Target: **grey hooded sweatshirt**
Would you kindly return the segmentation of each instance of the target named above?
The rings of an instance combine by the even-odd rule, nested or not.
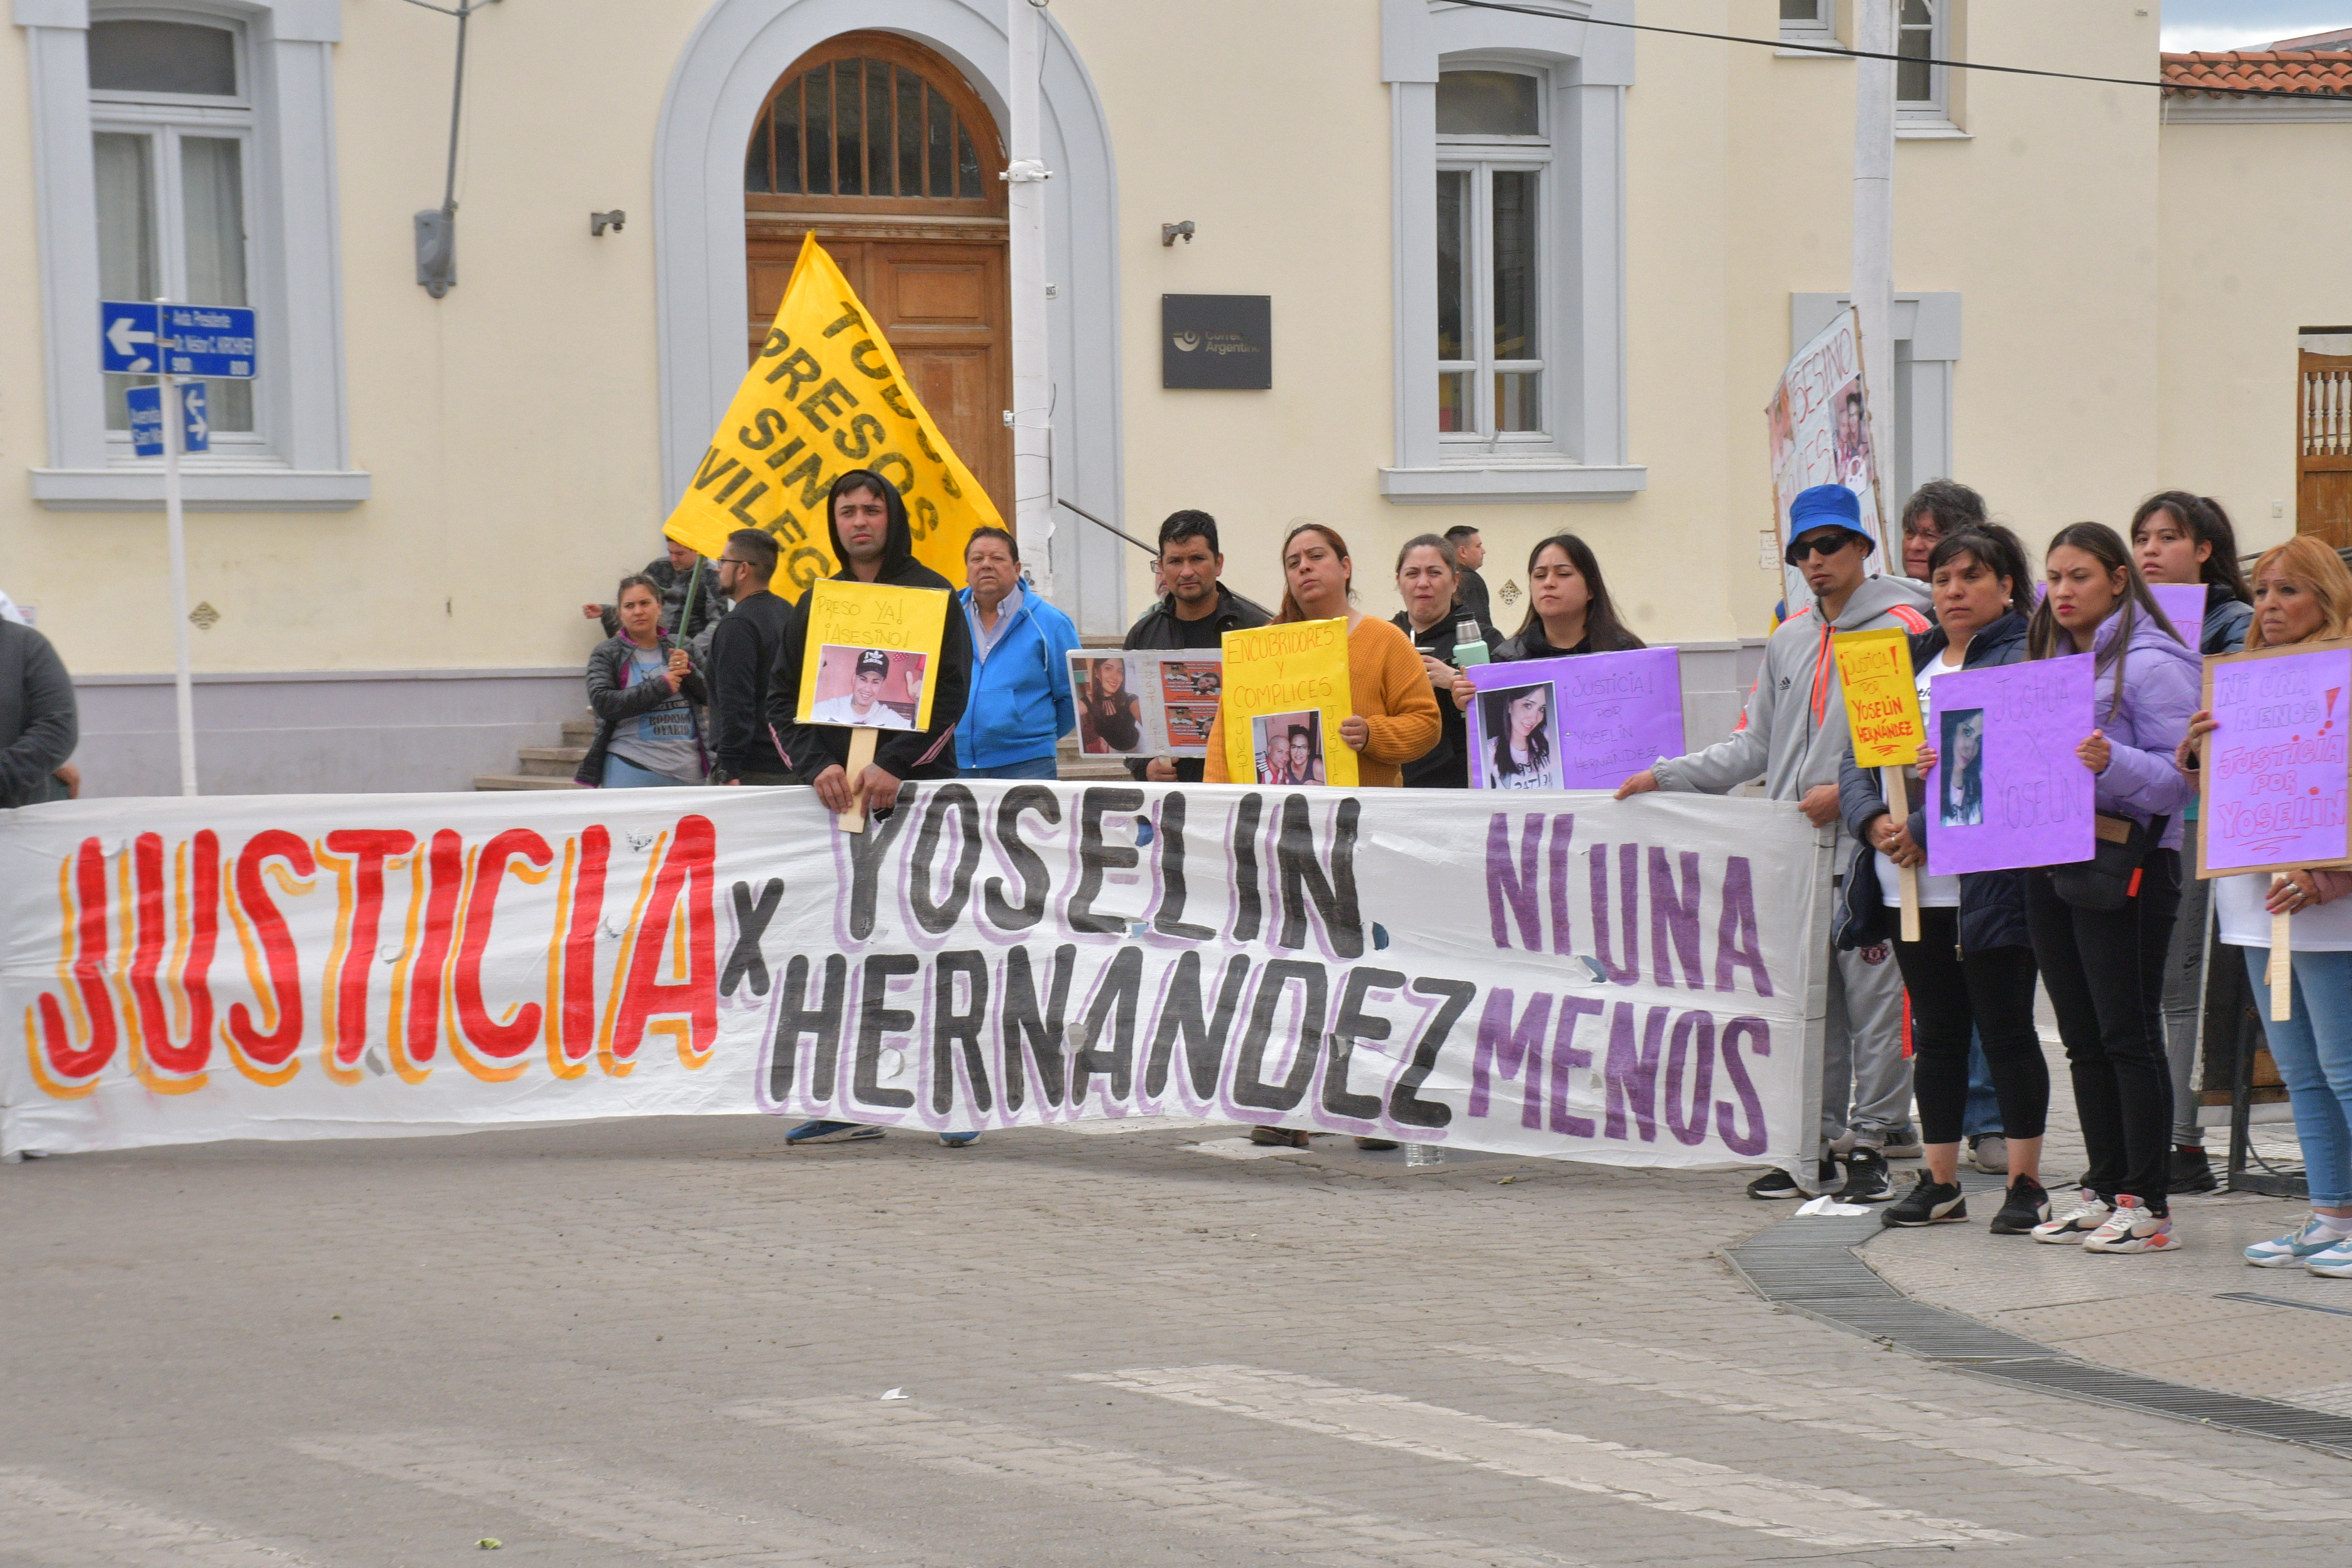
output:
[[[1849,735],[1830,636],[1891,626],[1914,635],[1930,628],[1927,590],[1911,579],[1882,574],[1863,581],[1832,625],[1823,626],[1817,604],[1790,617],[1772,633],[1740,723],[1727,739],[1706,749],[1656,763],[1654,771],[1662,790],[1723,794],[1761,776],[1771,799],[1797,801],[1815,784],[1837,784]]]

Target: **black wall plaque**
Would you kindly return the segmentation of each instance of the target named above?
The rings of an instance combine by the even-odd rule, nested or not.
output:
[[[1271,385],[1271,315],[1269,296],[1162,295],[1162,336],[1163,387],[1178,389],[1269,389]]]

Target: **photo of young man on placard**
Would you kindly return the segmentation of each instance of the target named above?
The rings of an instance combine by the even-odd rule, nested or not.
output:
[[[890,730],[914,730],[928,662],[925,654],[824,644],[819,650],[815,699],[809,721],[814,724]]]

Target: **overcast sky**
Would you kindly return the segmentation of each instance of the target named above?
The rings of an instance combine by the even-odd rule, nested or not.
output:
[[[2161,47],[2168,51],[2253,48],[2281,38],[2352,26],[2352,0],[2161,0]]]

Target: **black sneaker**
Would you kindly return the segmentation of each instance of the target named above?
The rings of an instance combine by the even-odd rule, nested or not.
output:
[[[1998,1235],[2026,1235],[2050,1217],[2051,1208],[2048,1194],[2038,1181],[2031,1177],[2019,1177],[2009,1184],[2003,1206],[1990,1224],[1990,1233]]]
[[[1935,1182],[1924,1170],[1918,1173],[1912,1190],[1881,1215],[1883,1225],[1891,1227],[1916,1227],[1939,1223],[1965,1223],[1968,1218],[1964,1194],[1958,1183],[1942,1184]]]
[[[1847,1157],[1847,1174],[1844,1185],[1834,1194],[1836,1201],[1843,1203],[1869,1203],[1886,1202],[1895,1195],[1892,1176],[1884,1153],[1865,1145],[1858,1145]]]
[[[1771,1200],[1810,1197],[1814,1194],[1807,1191],[1785,1170],[1774,1169],[1755,1179],[1747,1187],[1748,1195],[1754,1199]],[[1820,1161],[1817,1172],[1817,1185],[1821,1191],[1826,1191],[1838,1178],[1836,1162],[1825,1155]]]
[[[2172,1194],[2199,1194],[2218,1191],[2219,1182],[2203,1148],[2194,1149],[2176,1149],[2170,1156],[2168,1188]]]

